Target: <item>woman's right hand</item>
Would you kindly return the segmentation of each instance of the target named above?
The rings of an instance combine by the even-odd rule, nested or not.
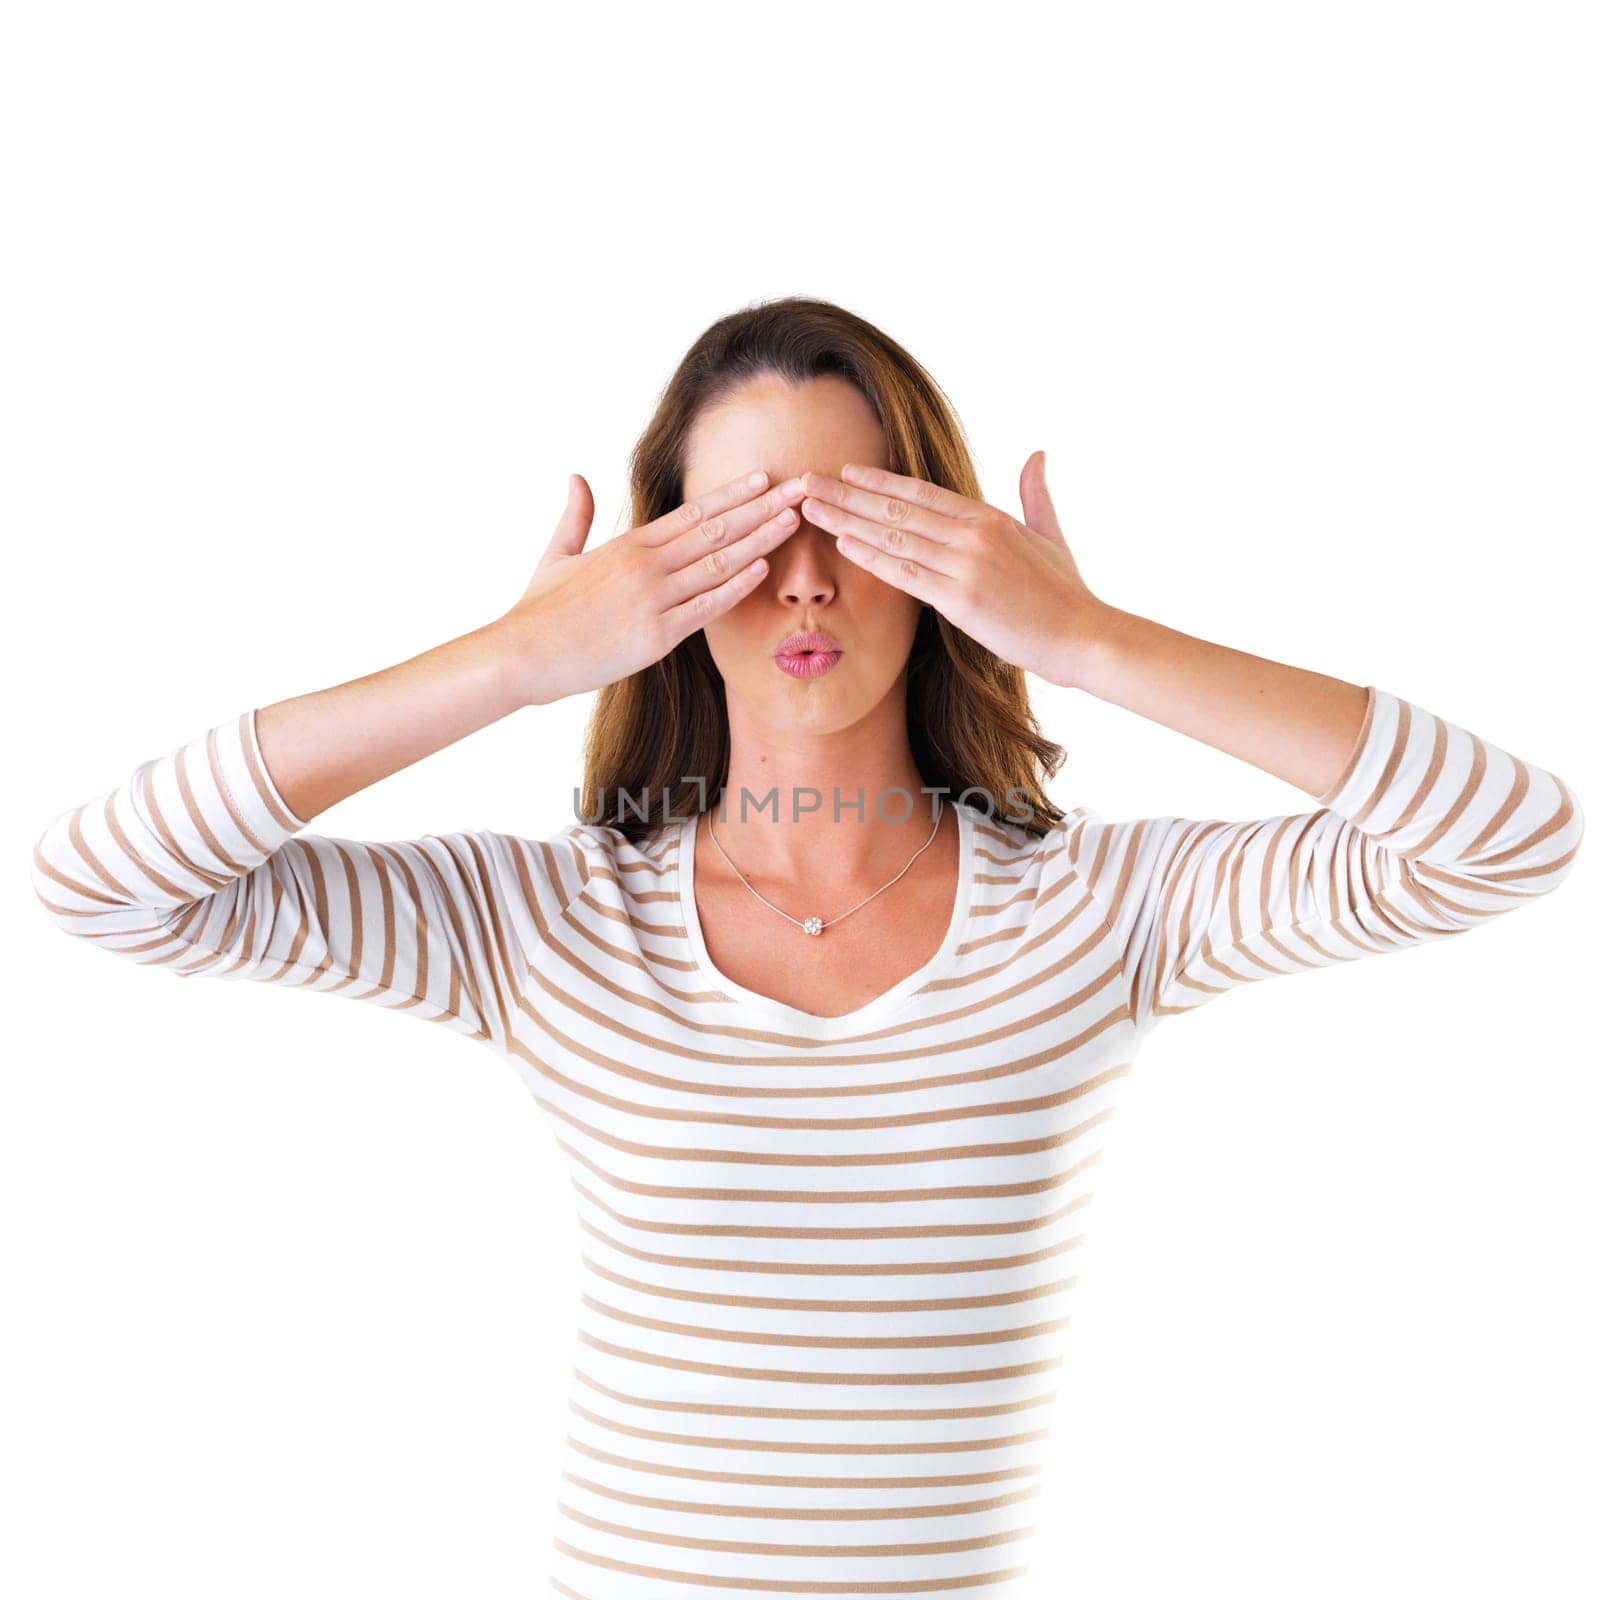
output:
[[[517,659],[512,671],[527,704],[542,704],[603,687],[659,660],[684,639],[737,604],[758,586],[768,570],[762,557],[800,526],[795,504],[803,497],[798,478],[768,490],[766,472],[727,483],[591,550],[583,549],[595,513],[592,494],[581,475],[570,477],[568,504],[524,596],[496,624]]]

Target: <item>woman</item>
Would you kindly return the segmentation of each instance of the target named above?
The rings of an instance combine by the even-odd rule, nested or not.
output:
[[[1023,470],[1023,524],[983,504],[958,424],[929,375],[881,331],[827,302],[792,299],[749,308],[710,327],[681,363],[632,459],[634,528],[587,551],[593,502],[581,478],[526,594],[492,624],[369,677],[231,717],[49,825],[34,852],[38,896],[61,928],[171,973],[264,980],[411,1011],[504,1052],[550,1115],[578,1192],[586,1269],[554,1590],[576,1597],[1020,1594],[1073,1272],[1103,1128],[1151,1025],[1243,984],[1460,933],[1553,889],[1569,872],[1583,826],[1562,780],[1393,693],[1280,664],[1177,633],[1092,595],[1061,536],[1037,454]],[[518,708],[596,689],[579,821],[540,841],[479,830],[378,845],[303,833],[324,808]],[[1163,816],[1122,823],[1052,806],[1041,787],[1063,758],[1029,713],[1024,672],[1110,700],[1278,775],[1316,797],[1315,810],[1239,823]]]

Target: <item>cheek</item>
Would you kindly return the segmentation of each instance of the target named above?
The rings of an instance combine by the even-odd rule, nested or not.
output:
[[[852,632],[857,640],[856,673],[852,676],[859,690],[872,698],[886,691],[904,669],[914,641],[921,605],[900,591],[893,591],[882,604],[862,608],[852,613]]]
[[[879,593],[866,619],[866,630],[881,650],[902,657],[908,652],[914,638],[923,606],[922,602],[890,585],[879,583]]]
[[[749,671],[752,663],[765,654],[762,631],[748,602],[754,597],[747,598],[704,626],[704,632],[707,646],[714,662],[725,678]]]

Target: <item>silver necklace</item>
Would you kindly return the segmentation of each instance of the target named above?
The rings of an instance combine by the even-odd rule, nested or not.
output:
[[[727,854],[715,834],[708,810],[706,814],[707,828],[713,843],[740,881],[759,899],[771,909],[812,936],[819,936],[825,928],[852,914],[903,877],[915,861],[932,843],[942,820],[942,813],[936,799],[934,827],[928,838],[895,877],[847,911],[825,920],[814,914],[800,920],[774,905],[753,887]]]

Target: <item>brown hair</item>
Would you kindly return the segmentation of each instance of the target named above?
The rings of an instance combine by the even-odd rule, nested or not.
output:
[[[981,499],[979,482],[960,423],[936,382],[910,354],[869,322],[826,300],[790,297],[754,304],[712,323],[683,357],[630,458],[631,528],[664,516],[682,503],[683,456],[698,414],[750,379],[770,372],[796,385],[823,374],[843,377],[865,395],[887,437],[890,469]],[[696,631],[652,665],[600,689],[584,740],[581,810],[638,843],[668,820],[701,808],[702,795],[713,806],[728,773],[729,737],[723,681],[702,631]],[[973,788],[991,798],[995,813],[1040,836],[1063,815],[1041,787],[1065,760],[1065,749],[1042,735],[1029,704],[1025,675],[924,605],[908,660],[907,720],[912,756],[925,784],[944,787],[950,800]]]

